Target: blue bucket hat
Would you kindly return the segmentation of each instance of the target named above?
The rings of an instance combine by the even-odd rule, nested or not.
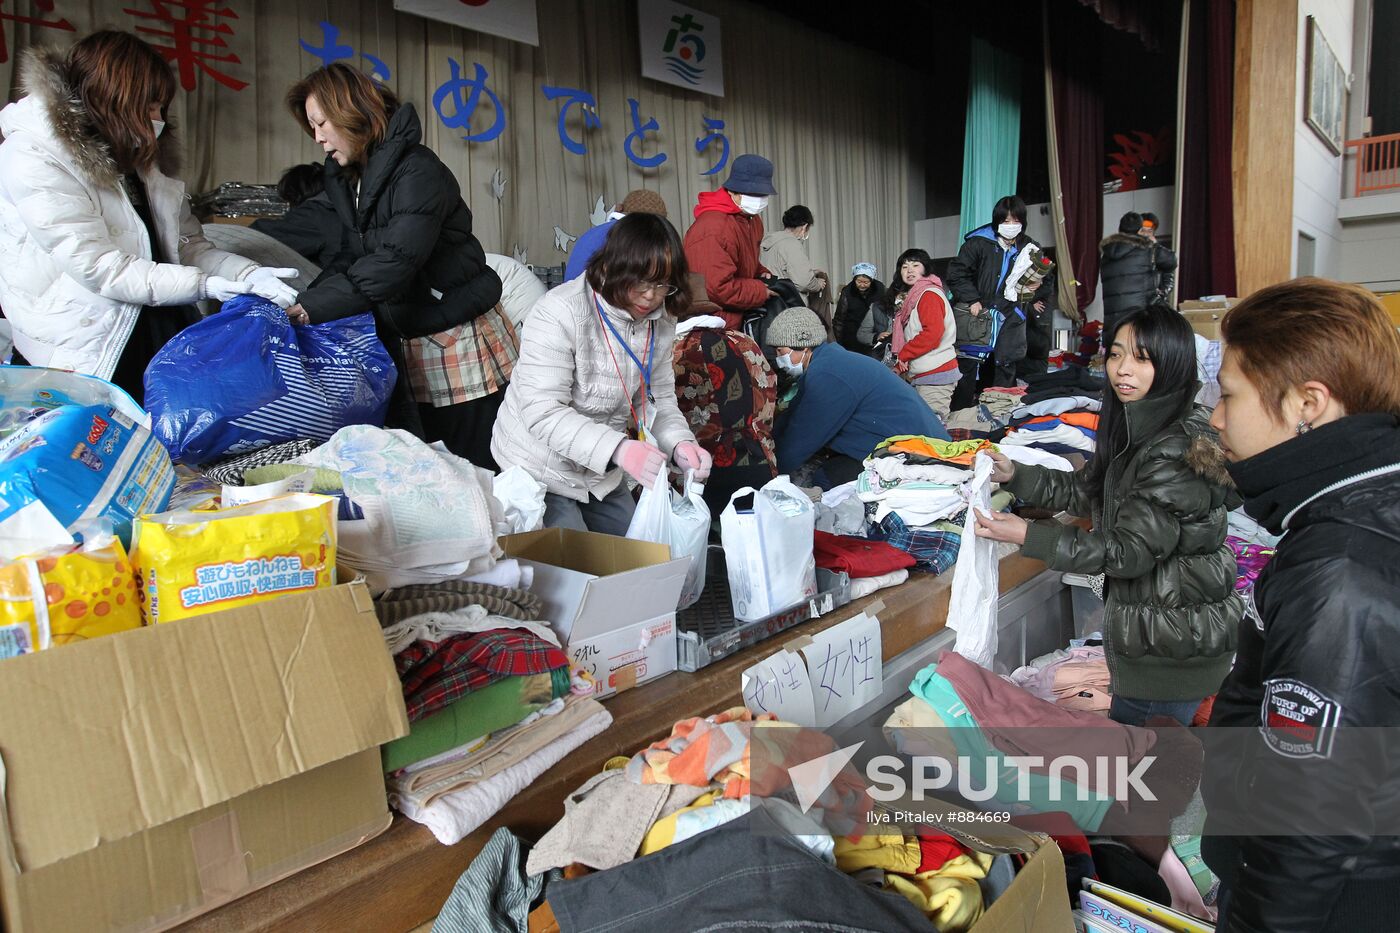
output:
[[[773,195],[777,193],[772,181],[774,169],[771,161],[758,155],[750,154],[742,154],[735,159],[731,168],[731,172],[723,187],[733,193],[753,195]]]

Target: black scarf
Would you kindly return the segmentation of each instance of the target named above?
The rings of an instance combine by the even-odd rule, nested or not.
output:
[[[1245,502],[1244,510],[1275,535],[1282,533],[1284,519],[1302,503],[1325,488],[1371,470],[1400,462],[1400,417],[1388,414],[1360,414],[1339,419],[1298,436],[1247,459],[1229,464],[1227,468]]]

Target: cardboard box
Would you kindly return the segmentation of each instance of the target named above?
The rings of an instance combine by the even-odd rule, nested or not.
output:
[[[1238,298],[1232,297],[1213,298],[1181,301],[1178,306],[1180,311],[1207,310],[1213,310],[1222,312],[1232,307],[1238,302]]]
[[[938,822],[936,828],[950,835],[969,848],[995,855],[1019,853],[1029,856],[1010,885],[971,927],[971,933],[1062,933],[1075,929],[1066,890],[1067,884],[1063,855],[1057,844],[1047,835],[1028,832],[1010,824],[980,821],[957,817],[966,811],[952,803],[925,798],[918,806],[927,812],[943,809],[950,813],[950,820]]]
[[[1238,302],[1238,298],[1229,297],[1181,301],[1177,307],[1191,325],[1194,332],[1207,339],[1217,341],[1221,339],[1220,323],[1226,312]]]
[[[504,537],[499,542],[507,556],[528,562],[536,569],[532,591],[544,598],[546,619],[566,646],[570,660],[591,673],[597,685],[595,697],[610,695],[677,670],[676,610],[690,558],[671,559],[668,546],[607,535],[556,528]]]
[[[1209,340],[1217,341],[1221,339],[1221,325],[1226,309],[1215,310],[1203,309],[1201,310],[1185,310],[1181,312],[1191,326],[1195,333]]]
[[[4,799],[0,814],[0,898],[7,932],[164,929],[351,848],[390,824],[377,746],[407,732],[401,689],[365,586],[353,583],[161,626],[144,628],[0,662],[0,770]]]

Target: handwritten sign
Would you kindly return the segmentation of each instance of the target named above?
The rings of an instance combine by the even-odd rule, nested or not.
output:
[[[883,681],[881,632],[878,617],[863,612],[820,633],[800,639],[747,669],[741,675],[741,687],[746,707],[756,713],[775,713],[781,720],[808,727],[826,727],[878,698]]]
[[[816,725],[812,687],[805,662],[799,654],[784,649],[745,670],[741,675],[741,687],[746,706],[757,714],[774,713],[783,721],[809,727]]]
[[[807,663],[813,687],[813,698],[818,726],[830,725],[877,698],[880,692],[882,677],[882,657],[881,634],[878,619],[862,613],[812,637],[812,644],[802,648],[801,652]]]

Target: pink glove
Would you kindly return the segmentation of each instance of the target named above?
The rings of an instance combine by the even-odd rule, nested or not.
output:
[[[662,470],[666,468],[667,461],[663,452],[651,444],[635,440],[623,440],[613,454],[613,462],[621,468],[644,488],[651,488]]]
[[[676,464],[683,470],[693,471],[695,482],[704,482],[709,476],[712,466],[712,456],[697,443],[692,441],[685,441],[676,445],[673,456]]]

